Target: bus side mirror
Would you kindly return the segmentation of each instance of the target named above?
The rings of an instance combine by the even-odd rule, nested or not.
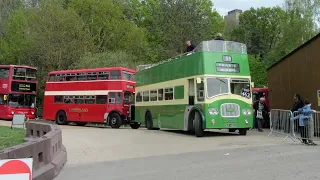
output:
[[[201,78],[197,78],[196,80],[197,84],[200,84],[202,82]]]

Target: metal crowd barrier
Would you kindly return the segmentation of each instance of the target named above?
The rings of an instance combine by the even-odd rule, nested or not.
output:
[[[275,109],[271,109],[270,112],[270,132],[268,136],[269,136],[272,134],[277,135],[279,134],[284,135],[286,136],[283,141],[284,141],[288,138],[290,138],[294,141],[295,140],[294,135],[292,130],[291,130],[293,126],[292,125],[290,118],[294,116],[290,110]]]
[[[310,114],[303,112],[299,112],[297,111],[293,113],[293,117],[294,117],[291,121],[293,125],[292,129],[293,133],[295,136],[294,140],[298,139],[301,141],[303,141],[308,140],[309,142],[318,141],[320,140],[320,113],[318,112],[313,112],[310,116]],[[310,117],[311,115],[311,119]]]
[[[292,113],[290,110],[274,109],[270,109],[270,132],[268,136],[272,134],[276,135],[280,134],[285,136],[284,141],[288,138],[292,139],[294,143],[297,139],[303,141],[308,140],[310,144],[314,141],[320,141],[320,112],[315,112],[311,113],[311,115],[305,112],[299,112],[297,111]]]

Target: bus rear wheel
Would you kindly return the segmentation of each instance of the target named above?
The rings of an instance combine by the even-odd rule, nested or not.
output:
[[[137,129],[141,126],[140,125],[139,123],[134,123],[130,124],[130,127],[133,129]]]
[[[122,120],[121,116],[117,113],[113,113],[110,117],[110,126],[113,128],[119,128],[122,124]]]
[[[59,111],[56,116],[56,123],[59,125],[67,125],[68,124],[67,117],[66,113],[63,111]]]
[[[242,135],[246,135],[247,133],[247,129],[239,129],[239,134]]]
[[[200,116],[199,112],[196,111],[194,115],[194,129],[196,137],[201,137],[203,136],[202,121],[201,117]]]

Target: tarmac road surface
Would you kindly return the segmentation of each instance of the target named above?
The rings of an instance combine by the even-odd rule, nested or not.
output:
[[[77,165],[75,164],[65,167],[58,177],[54,180],[76,179],[87,180],[182,180],[214,180],[218,179],[229,180],[316,180],[320,179],[320,173],[319,169],[320,165],[319,151],[319,147],[314,147],[297,144],[292,145],[285,144],[281,145],[276,145],[240,148],[225,150],[213,150],[201,152],[199,151],[188,153],[182,153],[171,155],[154,156],[114,161],[106,161],[98,163],[93,163]]]

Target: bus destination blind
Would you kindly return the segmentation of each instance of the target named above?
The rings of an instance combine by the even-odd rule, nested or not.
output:
[[[216,71],[219,72],[225,72],[238,73],[240,72],[240,68],[239,64],[235,63],[216,63]]]

